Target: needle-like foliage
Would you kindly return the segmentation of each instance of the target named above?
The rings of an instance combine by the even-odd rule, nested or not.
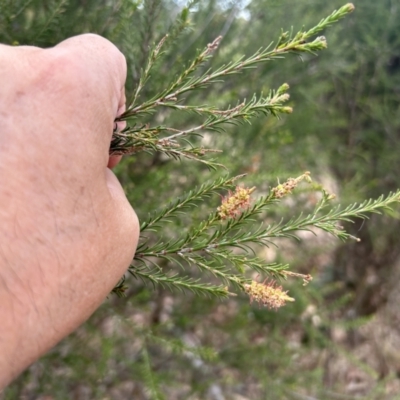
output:
[[[258,250],[263,246],[277,246],[276,240],[282,238],[299,240],[298,231],[310,231],[315,234],[321,230],[341,240],[358,239],[346,232],[341,224],[357,218],[366,219],[370,213],[380,213],[400,201],[400,191],[346,207],[333,204],[335,196],[312,182],[309,171],[296,178],[289,178],[282,184],[270,188],[267,195],[256,197],[256,187],[248,188],[237,184],[244,180],[244,176],[234,177],[224,176],[192,190],[151,214],[141,225],[142,238],[129,271],[131,275],[155,285],[212,296],[225,297],[241,291],[247,293],[251,299],[271,308],[278,308],[293,299],[276,283],[276,279],[299,278],[308,283],[312,277],[291,271],[287,264],[266,262]],[[282,32],[277,41],[247,57],[243,57],[216,68],[209,67],[209,63],[219,46],[222,38],[218,37],[197,54],[164,89],[149,99],[141,99],[142,89],[150,82],[152,68],[163,57],[163,48],[168,40],[168,34],[150,51],[148,61],[126,110],[117,120],[127,121],[127,127],[121,131],[115,131],[110,150],[110,154],[132,154],[142,151],[157,152],[176,159],[185,158],[201,161],[211,168],[218,168],[217,159],[210,159],[207,154],[218,151],[196,145],[196,137],[208,133],[219,134],[229,124],[248,123],[257,116],[279,116],[293,111],[289,104],[289,86],[285,83],[265,95],[255,93],[250,100],[239,99],[236,105],[220,109],[203,104],[199,105],[186,104],[187,93],[206,89],[227,77],[264,63],[281,58],[288,54],[316,53],[328,47],[326,37],[317,35],[352,11],[355,6],[347,4],[323,19],[313,28],[296,32]],[[312,207],[306,205],[303,211],[286,219],[278,218],[271,211],[287,199],[302,181],[308,183],[308,190],[318,192],[320,200]],[[167,125],[153,125],[141,122],[144,117],[166,109],[175,112],[193,113],[202,119],[201,123],[183,129]],[[220,198],[219,203],[204,218],[188,220],[187,216],[194,212],[195,208],[207,200]],[[179,218],[185,228],[177,232],[170,229],[168,223]],[[267,279],[262,283],[252,280],[252,271]],[[122,296],[125,288],[123,280],[113,291]]]
[[[282,32],[277,41],[247,57],[243,57],[214,69],[206,67],[208,63],[217,49],[222,38],[218,37],[197,55],[193,61],[161,91],[148,100],[141,100],[140,94],[149,80],[153,66],[163,55],[162,49],[169,36],[165,36],[152,50],[131,101],[119,119],[127,121],[127,127],[121,132],[115,131],[110,151],[113,155],[132,154],[142,151],[159,152],[176,159],[185,158],[198,160],[213,168],[220,166],[215,160],[205,157],[211,152],[216,150],[194,146],[188,138],[207,132],[220,132],[227,124],[250,123],[251,119],[260,115],[278,117],[292,112],[292,108],[286,105],[290,97],[288,93],[289,86],[285,82],[276,90],[271,89],[267,95],[255,94],[250,100],[239,99],[236,106],[228,106],[223,110],[205,105],[186,105],[184,95],[190,92],[205,89],[230,75],[239,74],[245,69],[254,68],[260,64],[281,58],[290,53],[315,53],[326,48],[327,44],[324,36],[314,37],[319,33],[354,10],[353,4],[347,4],[336,11],[309,30],[302,30],[296,33]],[[163,108],[196,113],[204,119],[199,125],[184,129],[161,125],[153,126],[141,122],[141,118]]]

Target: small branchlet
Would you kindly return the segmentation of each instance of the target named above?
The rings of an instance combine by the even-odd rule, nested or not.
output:
[[[313,277],[309,274],[303,274],[294,272],[292,271],[284,270],[280,273],[284,276],[287,277],[292,277],[299,278],[303,280],[303,286],[305,286],[309,284],[313,279]]]
[[[128,286],[125,285],[125,276],[123,276],[115,287],[113,288],[112,293],[116,294],[118,297],[122,298],[126,296],[126,291],[128,290]]]
[[[145,68],[140,77],[140,79],[136,89],[129,104],[135,104],[143,88],[147,82],[150,77],[150,73],[154,65],[160,56],[162,55],[161,50],[163,46],[169,35],[167,33],[160,41],[157,46],[154,47],[150,53],[147,64]]]
[[[297,187],[297,186],[300,182],[304,180],[309,183],[313,182],[312,181],[310,176],[310,172],[306,171],[305,173],[300,176],[296,178],[290,178],[285,182],[282,184],[277,184],[279,185],[270,190],[272,195],[274,199],[280,199],[285,196],[292,193],[292,190]]]

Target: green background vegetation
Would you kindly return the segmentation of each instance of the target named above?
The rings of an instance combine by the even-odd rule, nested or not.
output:
[[[244,296],[222,301],[148,287],[139,281],[130,280],[126,299],[110,297],[88,322],[29,369],[0,396],[4,399],[307,399],[396,399],[400,390],[400,336],[397,312],[399,280],[399,219],[396,209],[391,216],[377,216],[349,227],[362,242],[341,244],[323,236],[318,241],[306,235],[298,245],[283,243],[280,249],[266,252],[265,256],[280,262],[290,261],[294,271],[313,274],[315,280],[305,288],[296,282],[289,293],[297,300],[276,312],[252,306]],[[400,187],[400,102],[400,7],[395,0],[355,0],[356,11],[326,32],[329,49],[318,55],[290,56],[228,78],[211,88],[188,97],[188,101],[218,106],[235,105],[238,100],[289,83],[294,114],[280,120],[258,118],[251,125],[229,126],[226,133],[206,134],[207,146],[224,150],[218,159],[233,174],[248,173],[247,186],[255,185],[260,193],[275,185],[277,177],[299,176],[306,171],[336,194],[343,204],[378,196]],[[183,64],[194,57],[197,48],[202,48],[222,34],[223,40],[212,63],[217,65],[248,55],[276,40],[281,31],[313,26],[344,2],[315,0],[261,0],[246,2],[203,0],[195,3],[190,13],[182,16],[180,2],[161,0],[138,2],[123,0],[18,1],[0,0],[0,42],[12,44],[32,44],[47,47],[73,35],[85,32],[99,33],[114,42],[126,56],[129,64],[128,93],[135,87],[152,45],[168,31],[173,30],[165,57],[156,67],[142,97],[147,98],[164,86]],[[148,213],[196,185],[218,175],[198,163],[170,161],[159,155],[138,154],[126,160],[116,169],[139,216],[144,218]],[[192,115],[170,112],[149,116],[159,123],[167,120],[176,126],[187,126],[194,123]],[[290,214],[297,205],[290,203],[278,212]],[[217,205],[198,206],[197,214]],[[180,229],[178,223],[168,229]]]

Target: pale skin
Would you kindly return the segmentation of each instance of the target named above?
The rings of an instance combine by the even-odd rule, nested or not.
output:
[[[119,157],[109,157],[109,147],[115,119],[125,108],[125,93],[126,63],[124,57],[114,45],[97,35],[82,35],[66,40],[50,50],[24,46],[16,47],[0,45],[0,328],[0,391],[33,362],[79,326],[96,310],[126,270],[134,256],[139,234],[138,220],[111,168],[118,163]]]

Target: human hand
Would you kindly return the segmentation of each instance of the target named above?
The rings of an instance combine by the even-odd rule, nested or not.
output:
[[[108,153],[115,118],[125,110],[124,86],[126,75],[125,57],[108,41],[96,35],[82,35],[67,40],[52,49],[41,49],[27,46],[13,47],[0,45],[0,170],[0,389],[6,385],[26,367],[85,321],[101,303],[128,267],[134,255],[139,235],[139,223],[117,179],[108,167],[113,167],[120,159],[109,157]]]

